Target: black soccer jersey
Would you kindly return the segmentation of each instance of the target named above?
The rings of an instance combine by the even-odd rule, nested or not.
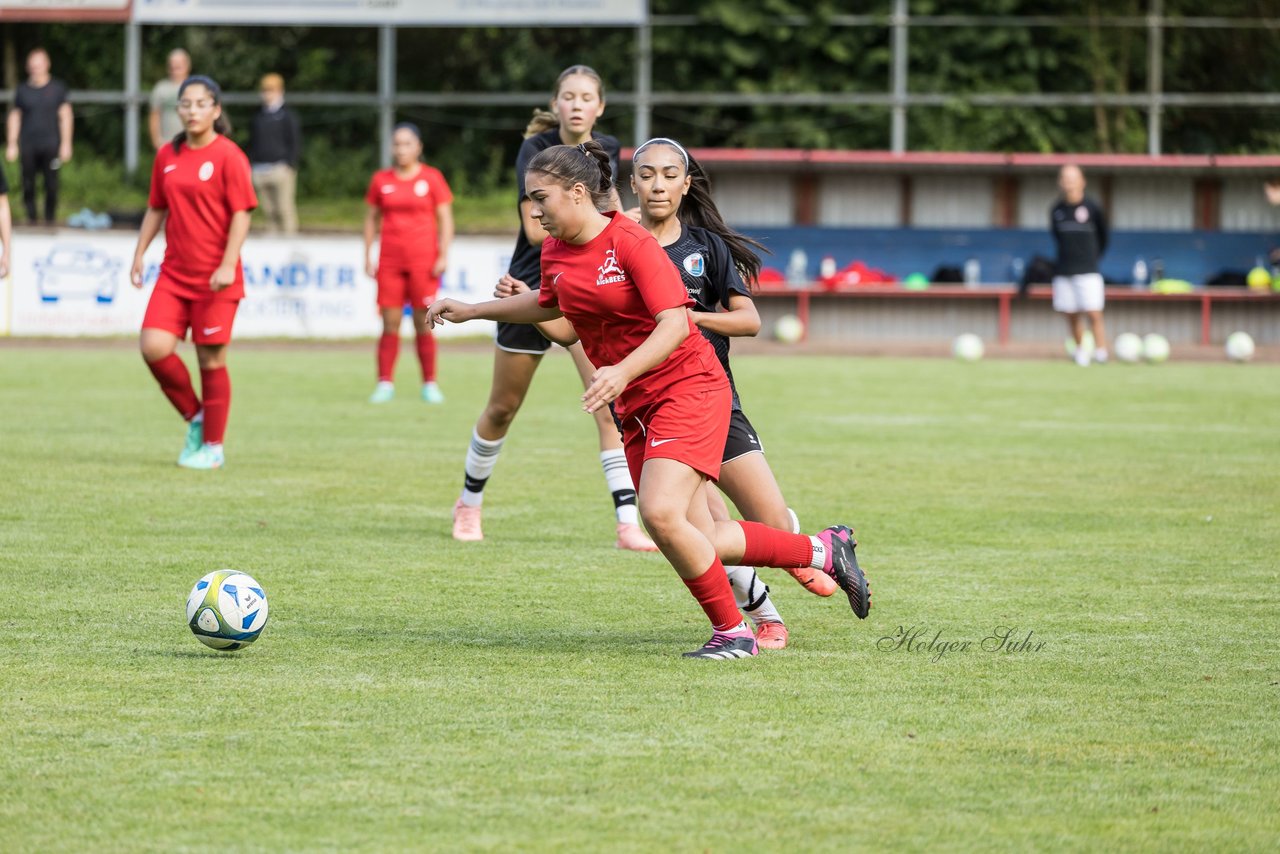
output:
[[[744,282],[725,243],[718,235],[698,227],[682,225],[680,237],[673,243],[664,248],[672,262],[677,266],[689,296],[695,301],[694,311],[715,312],[720,307],[728,308],[730,296],[735,293],[750,296],[750,290]],[[701,332],[712,346],[731,384],[733,410],[740,410],[741,406],[729,362],[730,341],[727,336],[702,328]]]
[[[1058,254],[1056,273],[1059,277],[1099,272],[1098,260],[1106,251],[1109,236],[1106,219],[1100,207],[1092,199],[1086,198],[1076,205],[1060,199],[1050,210],[1050,227],[1057,246]]]
[[[530,245],[521,223],[508,271],[512,277],[523,281],[532,289],[538,289],[541,283],[540,268],[540,248]],[[519,150],[516,161],[517,199],[517,209],[525,194],[524,175],[530,162],[539,152],[562,143],[559,128],[553,128],[524,140]],[[592,132],[592,138],[599,143],[609,155],[615,184],[619,173],[620,144],[615,137]]]

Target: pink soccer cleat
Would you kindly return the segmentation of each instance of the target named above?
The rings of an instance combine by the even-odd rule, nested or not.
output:
[[[453,538],[460,541],[483,541],[483,536],[481,525],[481,506],[471,507],[466,505],[459,499],[455,504],[453,511]]]
[[[759,647],[765,649],[782,649],[786,647],[789,635],[786,626],[780,622],[769,621],[761,623],[757,628],[756,638]]]
[[[658,548],[655,544],[642,530],[638,525],[619,522],[616,529],[617,537],[615,547],[619,549],[643,552],[657,552]]]

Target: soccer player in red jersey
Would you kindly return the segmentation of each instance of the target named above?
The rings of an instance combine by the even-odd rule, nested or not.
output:
[[[429,403],[442,403],[445,399],[436,382],[436,341],[425,321],[426,307],[434,300],[454,234],[452,193],[441,171],[420,161],[423,149],[419,127],[407,122],[395,126],[392,141],[393,167],[374,173],[366,195],[368,210],[364,224],[366,272],[378,282],[378,304],[384,326],[377,348],[378,383],[369,402],[382,404],[394,398],[394,370],[400,344],[399,332],[405,304],[411,308],[422,375],[421,399]],[[371,248],[381,226],[380,253],[375,261]]]
[[[584,411],[594,413],[613,404],[622,428],[628,466],[639,488],[639,506],[647,529],[713,624],[712,638],[688,657],[731,660],[757,654],[758,643],[737,607],[722,561],[748,566],[813,567],[829,574],[847,593],[858,617],[866,617],[871,604],[865,576],[857,564],[850,528],[833,525],[812,538],[748,521],[713,521],[708,509],[704,484],[720,475],[731,411],[731,386],[708,341],[698,333],[687,308],[693,303],[665,252],[646,230],[616,211],[601,213],[613,183],[608,155],[595,141],[573,146],[554,146],[531,159],[524,181],[531,214],[549,234],[541,253],[541,289],[475,305],[445,299],[429,308],[428,321],[485,319],[538,324],[565,316],[572,324],[595,369],[583,398]]]
[[[180,86],[177,108],[185,129],[157,153],[153,167],[148,208],[143,219],[130,275],[135,288],[143,287],[143,254],[163,226],[167,247],[159,275],[143,319],[140,341],[142,355],[167,398],[189,425],[186,443],[177,462],[188,469],[217,469],[224,464],[223,440],[231,401],[231,386],[226,366],[226,353],[238,304],[245,294],[240,251],[249,230],[251,212],[257,205],[247,157],[226,135],[218,85],[206,76],[192,76]],[[196,396],[187,368],[175,351],[190,327],[201,373],[203,401]]]
[[[606,151],[616,173],[619,144],[615,138],[594,131],[594,125],[604,111],[604,85],[598,73],[585,65],[574,65],[562,71],[557,81],[550,111],[536,111],[517,156],[516,171],[521,225],[507,274],[500,279],[494,296],[504,297],[539,287],[539,252],[547,233],[529,213],[531,206],[524,189],[525,170],[532,157],[552,146],[596,140]],[[487,405],[476,423],[465,460],[463,489],[453,511],[453,537],[458,540],[475,541],[483,539],[481,520],[483,493],[509,430],[550,342],[530,325],[498,323],[492,387]],[[602,469],[615,507],[617,548],[654,552],[657,548],[638,526],[635,488],[616,429],[607,410],[595,413]],[[578,344],[568,348],[585,387],[594,369]],[[605,203],[613,210],[621,207],[616,191],[611,189]]]

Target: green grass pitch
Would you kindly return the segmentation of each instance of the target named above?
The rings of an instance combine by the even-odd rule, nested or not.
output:
[[[469,431],[486,398],[492,357],[474,347],[442,346],[443,407],[420,404],[408,345],[400,363],[400,397],[384,407],[369,406],[374,347],[238,347],[230,354],[235,394],[225,471],[196,474],[173,466],[185,434],[130,345],[2,347],[0,355],[0,847],[7,851],[564,850],[1275,850],[1280,829],[1280,372],[1271,365],[1183,364],[1075,368],[1071,363],[744,356],[735,363],[744,400],[786,494],[808,531],[845,520],[857,526],[875,597],[870,620],[855,621],[842,597],[819,601],[776,570],[767,577],[792,632],[792,647],[745,662],[688,662],[678,656],[708,637],[704,617],[661,557],[614,551],[611,510],[573,367],[562,354],[548,357],[488,487],[484,544],[455,544],[448,532]],[[237,654],[206,651],[184,626],[183,599],[198,577],[221,566],[249,571],[268,591],[272,618],[258,644]],[[1027,646],[991,652],[982,641],[1004,625]]]

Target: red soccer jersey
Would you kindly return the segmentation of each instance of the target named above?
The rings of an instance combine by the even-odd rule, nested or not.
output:
[[[548,237],[542,245],[540,305],[556,307],[571,321],[591,362],[597,366],[616,365],[642,344],[656,328],[656,315],[663,310],[693,305],[677,271],[664,250],[646,230],[622,214],[610,212],[611,221],[601,234],[581,246]],[[688,319],[689,334],[666,360],[634,380],[617,400],[618,417],[680,381],[699,376],[721,383],[728,382],[710,345]]]
[[[250,165],[246,156],[235,143],[219,134],[207,145],[195,150],[183,143],[177,153],[171,144],[165,144],[155,157],[148,205],[168,212],[165,224],[166,250],[161,269],[175,280],[194,289],[210,290],[209,279],[221,263],[227,246],[230,223],[234,212],[254,210],[258,202],[252,185]],[[218,293],[225,299],[241,299],[244,295],[242,267],[237,259],[234,284]]]
[[[453,201],[451,191],[442,173],[433,167],[421,163],[418,171],[408,179],[399,178],[393,168],[374,173],[366,195],[366,202],[371,206],[379,208],[382,214],[379,266],[400,269],[431,268],[437,258],[438,242],[436,207]]]

